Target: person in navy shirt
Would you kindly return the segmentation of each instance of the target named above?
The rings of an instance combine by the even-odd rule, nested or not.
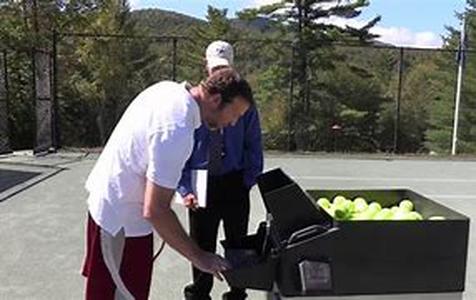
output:
[[[260,123],[257,109],[254,105],[235,123],[218,131],[212,131],[203,125],[194,132],[195,139],[193,151],[183,170],[177,191],[184,198],[184,203],[189,209],[189,216],[190,236],[203,250],[215,252],[216,248],[219,223],[223,221],[225,236],[227,240],[238,240],[247,234],[250,209],[250,200],[249,193],[252,186],[256,183],[256,179],[263,169],[263,155]],[[206,54],[207,70],[210,74],[220,68],[232,65],[233,61],[233,48],[229,43],[222,41],[215,41],[207,47]],[[210,294],[213,284],[213,277],[192,266],[193,282],[184,288],[185,300],[204,300],[211,299]],[[208,168],[207,192],[206,207],[198,207],[197,199],[192,186],[192,170]],[[244,289],[230,287],[230,290],[223,295],[223,299],[245,299],[247,295]]]

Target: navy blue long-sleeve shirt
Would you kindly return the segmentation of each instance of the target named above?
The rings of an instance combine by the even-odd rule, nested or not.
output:
[[[222,159],[222,166],[218,176],[224,174],[234,171],[243,171],[244,179],[243,183],[245,187],[250,188],[256,183],[256,179],[263,169],[263,156],[260,121],[256,107],[252,106],[237,122],[234,126],[225,127],[223,131],[224,155]],[[193,151],[182,172],[182,176],[178,186],[177,191],[183,196],[193,192],[191,180],[191,171],[194,169],[206,169],[208,164],[208,147],[210,139],[210,132],[207,126],[203,125],[195,131],[194,137],[195,139]]]

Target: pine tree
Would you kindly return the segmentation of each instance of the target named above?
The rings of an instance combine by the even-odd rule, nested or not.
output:
[[[9,117],[15,126],[11,126],[11,140],[13,149],[25,149],[33,147],[35,124],[34,107],[32,98],[35,78],[33,73],[32,58],[33,53],[51,54],[53,34],[54,31],[67,31],[73,28],[80,31],[88,24],[87,20],[91,12],[96,9],[96,3],[92,0],[59,1],[45,0],[25,0],[21,1],[3,0],[0,3],[0,47],[7,50],[7,64],[9,88]]]
[[[207,9],[206,24],[192,28],[190,38],[186,41],[182,42],[181,49],[179,53],[180,78],[196,82],[202,79],[205,73],[205,50],[209,43],[215,40],[224,40],[232,43],[235,38],[230,20],[227,17],[228,9],[219,9],[209,5]]]
[[[472,52],[469,52],[465,54],[464,77],[460,111],[460,127],[458,131],[458,147],[457,149],[459,153],[476,153],[476,53]],[[468,4],[466,12],[464,14],[467,26],[466,30],[467,42],[467,49],[476,50],[476,0],[468,0]]]
[[[340,40],[362,42],[364,43],[376,37],[368,32],[381,18],[377,17],[361,28],[354,28],[347,26],[343,28],[327,22],[330,17],[339,17],[349,19],[359,16],[362,8],[369,5],[368,0],[347,0],[343,1],[327,0],[284,0],[277,3],[263,6],[259,8],[246,10],[239,14],[241,18],[249,20],[260,16],[281,24],[291,39],[295,49],[293,59],[295,61],[293,71],[292,78],[296,78],[295,87],[296,95],[292,101],[290,119],[291,150],[298,149],[305,150],[309,149],[311,144],[309,130],[313,128],[313,120],[309,118],[312,114],[308,113],[314,108],[319,109],[320,104],[311,102],[319,102],[317,80],[320,71],[333,68],[332,59],[333,55],[329,46]]]
[[[60,87],[62,126],[67,144],[100,145],[105,143],[116,123],[131,100],[147,85],[151,84],[154,78],[144,78],[150,75],[149,63],[154,55],[149,49],[150,40],[134,38],[141,35],[141,31],[136,28],[136,24],[130,20],[130,10],[126,1],[104,0],[91,17],[88,28],[88,32],[98,35],[90,37],[74,37],[64,38],[60,48],[65,50],[60,53],[59,60],[62,82]],[[80,118],[72,111],[79,111]]]
[[[426,136],[426,147],[431,151],[438,153],[449,153],[451,148],[453,129],[455,102],[456,70],[458,63],[453,52],[440,54],[435,61],[437,69],[432,79],[432,83],[431,88],[435,91],[433,99],[434,103],[430,108],[429,127],[425,134]],[[476,45],[476,0],[467,0],[467,10],[457,16],[461,19],[465,17],[466,21],[467,49],[472,50],[465,53],[464,78],[462,89],[459,116],[457,151],[459,153],[476,153],[476,54],[473,52]],[[447,27],[448,33],[445,39],[445,49],[457,49],[460,41],[460,31],[452,27]],[[461,58],[461,54],[456,57]]]

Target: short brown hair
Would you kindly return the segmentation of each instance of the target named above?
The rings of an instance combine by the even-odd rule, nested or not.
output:
[[[250,86],[248,82],[239,75],[233,68],[229,67],[225,67],[217,70],[212,73],[206,80],[201,82],[201,86],[210,94],[215,94],[220,93],[222,100],[222,105],[231,103],[234,97],[240,96],[250,103],[250,105],[254,105],[254,101],[252,91]]]

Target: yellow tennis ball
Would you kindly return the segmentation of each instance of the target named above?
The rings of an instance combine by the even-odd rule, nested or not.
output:
[[[325,208],[327,209],[331,207],[332,204],[331,203],[328,198],[322,197],[317,200],[317,203],[320,207]]]
[[[414,209],[414,205],[413,202],[408,199],[403,199],[399,204],[399,206],[400,208],[409,212],[413,210]]]

